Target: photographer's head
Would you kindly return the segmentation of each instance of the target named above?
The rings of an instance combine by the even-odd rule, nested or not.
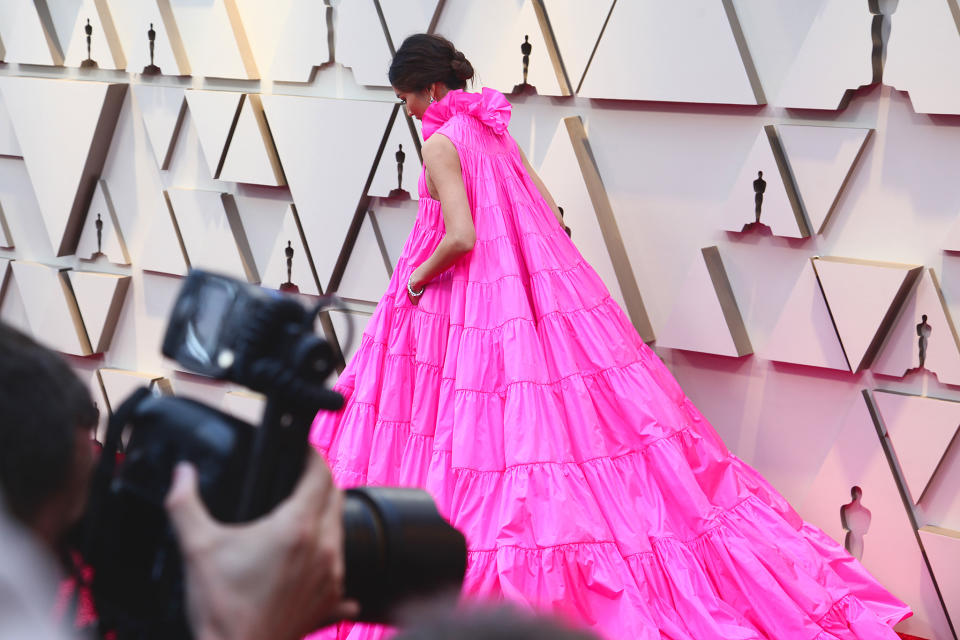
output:
[[[56,546],[62,536],[81,516],[85,506],[92,466],[91,430],[97,422],[98,412],[87,389],[61,357],[28,337],[0,322],[0,486],[9,511],[51,547]]]

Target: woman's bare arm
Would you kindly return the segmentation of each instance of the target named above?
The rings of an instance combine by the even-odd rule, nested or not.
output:
[[[561,214],[558,207],[553,198],[540,178],[529,162],[522,149],[518,146],[525,168],[541,195],[551,209],[561,226],[566,228]]]
[[[429,182],[435,189],[442,208],[445,230],[445,235],[431,255],[413,271],[409,284],[416,291],[473,249],[476,235],[462,174],[459,156],[452,142],[443,135],[439,134],[431,137],[422,147],[422,155]],[[411,301],[415,303],[420,299],[411,297]]]

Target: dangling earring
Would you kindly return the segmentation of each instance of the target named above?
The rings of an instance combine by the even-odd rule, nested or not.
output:
[[[432,104],[436,102],[436,101],[431,93],[429,101],[429,104]]]

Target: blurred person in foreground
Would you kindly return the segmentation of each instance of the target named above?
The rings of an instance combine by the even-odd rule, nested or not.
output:
[[[186,462],[177,466],[165,504],[179,539],[185,563],[188,614],[197,640],[295,639],[324,625],[358,613],[358,604],[343,601],[342,493],[333,486],[327,466],[316,453],[310,452],[303,476],[293,494],[264,518],[245,525],[222,525],[211,518],[198,494],[196,470]],[[53,612],[55,568],[52,558],[70,557],[64,549],[67,535],[85,509],[94,460],[91,436],[98,414],[87,389],[60,356],[0,322],[0,490],[5,508],[0,508],[0,638],[60,638],[66,634],[37,612]]]

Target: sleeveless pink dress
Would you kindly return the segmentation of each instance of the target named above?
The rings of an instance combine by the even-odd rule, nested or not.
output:
[[[429,196],[422,173],[419,183],[419,213],[387,289],[336,387],[347,399],[341,412],[319,414],[310,437],[343,487],[368,484],[424,487],[434,496],[443,515],[466,536],[470,550],[464,597],[510,601],[558,615],[610,639],[737,640],[873,640],[897,637],[890,627],[911,612],[881,586],[840,545],[802,519],[758,473],[731,454],[633,326],[563,230],[525,171],[516,143],[507,131],[511,108],[502,94],[485,88],[481,94],[453,91],[429,107],[423,119],[423,136],[445,135],[457,148],[476,230],[475,249],[428,285],[418,307],[409,303],[405,287],[411,271],[431,254],[444,234],[440,203]],[[323,634],[347,638],[378,638],[383,628],[346,624]]]

